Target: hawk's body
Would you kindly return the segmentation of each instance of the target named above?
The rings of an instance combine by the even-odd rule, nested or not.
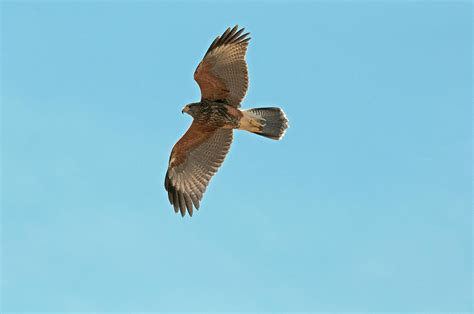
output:
[[[238,128],[240,124],[240,120],[243,115],[242,112],[234,107],[228,105],[223,102],[217,102],[206,100],[204,100],[199,103],[195,105],[196,110],[190,112],[196,122],[209,126],[218,127],[229,128],[231,129]]]
[[[237,31],[237,26],[232,29],[227,29],[225,33],[214,40],[203,59],[196,69],[194,76],[201,90],[201,102],[185,106],[183,111],[193,116],[193,122],[188,130],[175,145],[171,153],[168,169],[165,179],[165,185],[171,205],[184,216],[187,210],[191,216],[193,212],[193,207],[199,208],[199,204],[211,178],[218,170],[230,148],[233,136],[233,129],[241,129],[274,139],[281,139],[288,125],[284,112],[279,108],[258,108],[246,110],[240,110],[240,104],[248,88],[248,74],[245,56],[249,39],[246,34],[241,35],[243,29]]]

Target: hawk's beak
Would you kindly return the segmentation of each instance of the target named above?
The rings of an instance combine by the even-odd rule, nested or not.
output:
[[[182,109],[182,114],[185,114],[183,113],[188,112],[189,108],[187,105]]]

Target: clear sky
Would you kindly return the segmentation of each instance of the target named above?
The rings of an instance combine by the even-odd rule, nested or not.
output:
[[[174,311],[472,311],[471,105],[472,101],[472,6],[470,2],[295,2],[225,3],[105,2],[81,1],[73,3],[1,1],[2,206],[2,311]],[[282,106],[291,122],[286,136],[280,143],[248,133],[237,132],[231,152],[208,188],[200,210],[192,218],[175,215],[162,186],[170,150],[192,120],[180,112],[184,104],[199,100],[199,90],[193,79],[193,71],[214,38],[235,23],[244,26],[252,36],[248,52],[250,88],[242,107]]]

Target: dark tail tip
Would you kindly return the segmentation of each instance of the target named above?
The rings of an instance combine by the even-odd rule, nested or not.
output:
[[[253,133],[275,140],[281,140],[285,134],[286,131],[289,126],[287,116],[281,108],[273,107],[269,108],[259,108],[249,109],[248,111],[264,119],[263,127],[262,127],[261,131],[255,132]]]

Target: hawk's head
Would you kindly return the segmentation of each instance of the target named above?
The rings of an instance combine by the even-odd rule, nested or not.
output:
[[[192,103],[187,105],[182,109],[182,113],[186,113],[194,117],[199,111],[199,109],[200,103]]]

